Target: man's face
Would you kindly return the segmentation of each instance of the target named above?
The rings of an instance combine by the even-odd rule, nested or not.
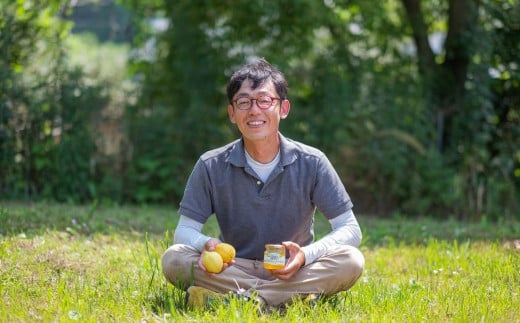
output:
[[[252,90],[252,81],[247,79],[243,82],[241,87],[233,97],[233,101],[243,97],[252,99],[256,99],[260,96],[266,96],[278,99],[273,101],[272,106],[266,109],[261,109],[257,104],[257,100],[253,101],[250,109],[246,110],[241,110],[237,108],[237,104],[228,105],[228,114],[231,122],[236,124],[245,140],[256,141],[277,138],[278,134],[280,120],[286,118],[290,109],[290,104],[288,100],[281,101],[271,80],[268,80],[263,84]]]

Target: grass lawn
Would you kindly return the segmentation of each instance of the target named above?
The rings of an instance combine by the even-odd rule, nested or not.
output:
[[[320,301],[312,306],[299,302],[290,306],[285,313],[276,312],[259,316],[249,303],[234,302],[218,305],[210,311],[186,309],[183,302],[184,292],[174,288],[165,282],[160,269],[160,256],[172,239],[172,231],[179,217],[172,207],[136,207],[74,206],[61,204],[0,202],[0,322],[64,321],[143,322],[169,321],[214,322],[345,322],[353,321],[393,322],[520,322],[520,221],[509,220],[496,223],[464,223],[453,220],[411,219],[398,218],[380,219],[357,215],[365,235],[361,249],[367,259],[364,275],[351,290]],[[315,233],[320,237],[327,229],[327,223],[318,216]],[[206,229],[206,234],[217,235],[216,222],[212,219]]]

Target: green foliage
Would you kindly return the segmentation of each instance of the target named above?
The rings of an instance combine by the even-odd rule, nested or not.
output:
[[[65,44],[67,55],[67,65],[81,68],[83,73],[82,77],[83,83],[99,90],[97,101],[103,100],[103,102],[96,102],[96,98],[92,98],[92,103],[95,108],[89,118],[90,122],[89,126],[96,146],[90,157],[90,163],[95,166],[93,175],[96,184],[94,197],[107,201],[123,202],[125,191],[122,173],[126,163],[126,155],[131,148],[128,142],[123,117],[127,105],[137,100],[138,84],[127,76],[127,61],[130,49],[128,44],[100,43],[94,34],[88,33],[82,34],[73,34],[67,38]]]
[[[219,56],[216,49],[205,45],[206,35],[201,26],[192,24],[191,21],[204,21],[209,24],[213,22],[208,12],[199,10],[186,2],[168,4],[165,8],[166,12],[176,24],[184,28],[170,28],[162,35],[158,35],[157,61],[152,64],[138,62],[140,69],[146,76],[140,99],[135,106],[129,107],[126,117],[133,149],[125,178],[126,194],[129,200],[140,202],[165,202],[180,198],[184,189],[184,184],[198,155],[203,151],[223,141],[229,131],[221,125],[228,119],[225,112],[226,101],[219,91],[225,86],[221,68],[227,64],[219,62]]]
[[[0,129],[0,150],[2,158],[0,162],[0,178],[2,195],[17,198],[49,198],[61,201],[86,201],[95,195],[95,181],[92,160],[96,150],[89,125],[89,121],[107,101],[101,92],[101,87],[87,85],[80,70],[69,67],[66,63],[63,41],[71,25],[57,18],[59,0],[45,4],[38,3],[10,2],[2,12],[2,30],[1,47],[8,49],[1,54],[1,72],[3,77],[0,105],[1,118]]]
[[[478,17],[471,16],[472,10],[460,11],[449,17],[455,1],[423,1],[417,16],[425,26],[410,18],[409,1],[390,0],[381,2],[351,1],[155,1],[122,0],[131,14],[123,9],[125,22],[133,18],[139,30],[132,48],[99,42],[92,36],[68,34],[71,26],[62,19],[73,11],[59,0],[44,3],[6,2],[0,17],[0,77],[0,197],[25,197],[77,201],[91,200],[146,203],[177,203],[183,194],[185,182],[199,154],[229,141],[239,135],[226,116],[225,82],[236,67],[255,57],[264,57],[284,71],[290,84],[291,116],[281,124],[284,134],[324,150],[337,168],[359,212],[497,218],[516,215],[520,209],[520,117],[518,113],[520,77],[517,59],[520,50],[518,1],[479,1]],[[442,36],[452,35],[447,44],[417,49],[417,36]],[[454,26],[452,18],[475,19],[474,24]],[[150,20],[160,18],[167,23],[166,29],[154,29]],[[106,148],[113,138],[116,143],[109,153]]]
[[[129,134],[133,144],[132,160],[129,165],[125,180],[125,192],[130,200],[141,203],[152,202],[165,202],[169,200],[171,196],[181,194],[180,190],[183,186],[182,181],[187,179],[181,176],[186,173],[187,169],[180,169],[184,166],[180,157],[182,153],[175,144],[174,137],[174,129],[170,124],[169,119],[156,112],[151,115],[133,119],[129,125],[131,133]]]
[[[467,213],[484,215],[495,217],[505,214],[514,215],[518,213],[519,202],[519,177],[517,173],[520,168],[520,118],[518,112],[520,97],[520,70],[516,62],[520,49],[519,41],[520,19],[519,4],[517,0],[508,3],[496,2],[484,3],[487,13],[481,17],[481,27],[476,34],[481,44],[475,51],[466,86],[468,87],[467,97],[453,126],[452,140],[456,143],[456,148],[446,153],[447,159],[457,168],[459,187],[465,198],[464,206]]]
[[[461,87],[444,63],[456,64],[446,55],[447,48],[435,54],[436,68],[426,75],[416,61],[421,53],[412,52],[412,29],[402,2],[388,1],[380,3],[295,1],[258,3],[249,1],[209,3],[203,1],[147,3],[132,1],[133,10],[159,15],[171,23],[166,31],[155,35],[157,53],[151,60],[135,62],[134,69],[143,73],[145,78],[141,100],[128,116],[134,147],[139,153],[132,158],[129,177],[136,200],[160,201],[172,194],[177,201],[182,195],[182,189],[167,186],[168,178],[181,186],[197,156],[205,150],[230,140],[236,133],[225,129],[230,126],[225,116],[224,84],[234,67],[253,57],[264,57],[285,71],[291,87],[290,98],[293,106],[290,119],[282,123],[282,129],[287,135],[323,149],[336,165],[356,203],[364,212],[426,214],[471,216],[513,214],[518,210],[518,181],[513,172],[518,168],[518,144],[512,135],[518,131],[516,124],[496,122],[499,90],[511,86],[491,81],[487,73],[490,66],[507,66],[508,83],[517,66],[500,61],[515,56],[502,52],[515,37],[516,17],[512,10],[516,3],[505,5],[486,0],[480,19],[486,22],[484,30],[469,26],[470,37],[484,40],[480,47],[470,41],[466,49],[472,59],[466,83],[471,85],[465,91],[463,104],[447,117],[443,116],[442,103],[461,98],[451,94],[450,89]],[[448,26],[448,5],[434,2],[425,5],[421,14],[429,34],[447,33]],[[450,137],[445,151],[438,151],[440,133]],[[506,102],[508,119],[516,117]],[[151,142],[156,142],[153,153],[146,153]],[[169,172],[163,169],[169,162],[176,166]],[[152,139],[137,138],[144,132]],[[493,38],[498,32],[503,38]]]
[[[32,142],[30,155],[33,162],[35,177],[30,179],[42,197],[52,198],[61,201],[71,200],[77,202],[88,200],[95,195],[95,184],[92,169],[91,161],[96,149],[89,126],[85,121],[90,119],[97,108],[105,104],[104,100],[100,95],[100,88],[86,87],[81,81],[81,73],[71,71],[64,74],[56,90],[61,96],[49,114],[39,115],[34,112],[35,122],[39,116],[43,123],[43,127],[52,124],[53,128],[50,133],[45,129],[31,126],[27,133],[28,136],[32,136],[36,133],[46,133],[42,141]]]

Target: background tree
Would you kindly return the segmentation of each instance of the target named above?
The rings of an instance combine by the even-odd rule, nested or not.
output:
[[[494,186],[495,180],[508,182],[514,177],[515,162],[518,168],[518,158],[514,158],[514,151],[518,151],[518,141],[498,135],[511,126],[509,120],[518,118],[509,113],[513,109],[513,105],[502,101],[503,95],[494,89],[490,68],[502,66],[493,61],[498,57],[510,59],[511,55],[497,55],[497,49],[518,55],[519,51],[518,39],[514,39],[509,33],[519,29],[518,1],[490,1],[452,0],[448,2],[444,49],[438,56],[434,54],[428,39],[432,29],[432,25],[427,23],[419,0],[403,0],[417,50],[419,72],[425,85],[424,92],[428,104],[436,115],[437,139],[438,150],[444,155],[445,164],[461,169],[459,174],[462,181],[460,187],[464,190],[470,213],[487,213],[490,204],[496,204],[497,190],[502,192],[511,205],[514,194],[510,195],[506,190],[515,191],[514,185]],[[510,152],[498,158],[494,146],[499,142],[502,147],[507,146]],[[504,65],[512,69],[513,74],[518,75],[518,67],[510,61]],[[509,167],[495,159],[507,158],[507,154],[511,157]],[[518,89],[518,77],[507,86]],[[496,36],[508,34],[511,39],[500,38],[500,43],[496,41]],[[509,124],[504,129],[500,124]]]
[[[93,198],[95,191],[95,174],[91,163],[96,151],[89,122],[97,107],[101,106],[105,100],[98,88],[86,85],[83,80],[81,71],[68,67],[63,42],[71,25],[60,18],[67,8],[63,1],[31,2],[2,0],[2,10],[0,17],[0,192],[2,197],[27,198],[48,198],[64,201],[85,201]]]
[[[225,83],[234,69],[253,58],[264,57],[285,72],[290,85],[291,117],[282,123],[283,133],[325,150],[339,171],[360,212],[500,218],[517,214],[520,207],[520,117],[518,111],[520,78],[518,65],[520,12],[518,0],[451,0],[447,1],[389,0],[378,2],[331,0],[248,1],[244,0],[204,1],[122,0],[129,10],[114,10],[122,15],[117,21],[133,18],[137,30],[128,73],[132,79],[89,74],[73,68],[73,52],[63,45],[71,27],[62,19],[78,8],[57,0],[45,3],[6,2],[1,13],[0,59],[2,76],[0,106],[0,180],[3,196],[48,197],[61,200],[87,201],[96,198],[126,202],[151,203],[177,203],[196,158],[205,150],[226,143],[238,135],[226,117]],[[112,114],[114,125],[125,123],[116,136],[123,139],[116,156],[101,156],[102,140],[107,140],[103,122],[84,122],[106,118],[107,107],[126,104],[124,114]]]
[[[492,79],[488,72],[493,48],[510,46],[494,43],[497,21],[514,21],[512,14],[518,2],[485,1],[480,4],[469,0],[423,2],[404,0],[367,3],[360,1],[273,1],[260,3],[245,1],[211,3],[201,1],[155,4],[155,10],[143,3],[134,3],[139,12],[161,13],[170,23],[168,30],[158,38],[159,56],[144,71],[147,78],[144,87],[145,106],[170,110],[169,120],[180,126],[173,127],[178,135],[160,136],[185,153],[184,166],[168,175],[181,180],[174,186],[181,187],[196,156],[207,148],[229,140],[232,134],[226,127],[224,84],[233,68],[253,57],[265,57],[286,72],[291,86],[292,111],[290,120],[281,125],[289,135],[324,149],[339,167],[347,185],[362,208],[374,211],[399,211],[407,213],[476,214],[495,212],[498,200],[505,198],[513,209],[518,206],[513,200],[519,187],[512,181],[519,161],[512,155],[500,155],[510,161],[508,169],[495,169],[487,156],[490,139],[477,143],[467,138],[489,137],[497,125],[488,123],[494,117]],[[510,153],[518,150],[518,142],[510,140],[505,143]],[[500,189],[482,181],[477,178],[495,179]],[[192,141],[181,136],[189,127]],[[218,124],[216,128],[206,132],[209,124]],[[486,156],[480,160],[474,158],[475,153]],[[202,102],[197,101],[200,93],[205,93]],[[511,28],[517,28],[515,23],[506,23]],[[171,155],[164,160],[179,160]],[[183,142],[190,142],[189,147],[183,147]]]

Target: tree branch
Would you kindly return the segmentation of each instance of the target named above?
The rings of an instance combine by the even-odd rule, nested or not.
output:
[[[423,74],[428,74],[435,66],[434,54],[428,40],[428,29],[424,20],[420,4],[420,0],[401,0],[404,6],[413,31],[413,36],[417,50],[419,65],[419,71]]]

